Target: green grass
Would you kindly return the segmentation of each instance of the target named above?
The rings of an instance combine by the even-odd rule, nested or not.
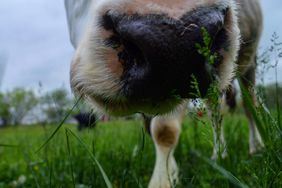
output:
[[[111,122],[99,123],[95,129],[77,132],[75,126],[65,124],[42,150],[36,153],[39,147],[45,142],[55,129],[55,126],[49,126],[45,128],[38,126],[21,127],[0,129],[0,187],[15,187],[20,176],[27,177],[23,185],[17,184],[18,187],[72,187],[79,186],[103,188],[109,186],[125,188],[147,187],[154,165],[155,156],[153,143],[148,135],[143,133],[141,121],[116,120]],[[248,128],[246,118],[241,113],[233,116],[227,115],[224,122],[229,156],[225,159],[215,162],[208,160],[212,153],[212,140],[211,127],[187,118],[184,122],[178,147],[175,152],[175,156],[180,169],[180,184],[176,187],[236,187],[245,185],[251,187],[282,187],[282,145],[279,138],[274,138],[266,144],[266,149],[256,155],[248,156]],[[272,135],[277,135],[270,131]],[[105,172],[104,176],[101,171]]]

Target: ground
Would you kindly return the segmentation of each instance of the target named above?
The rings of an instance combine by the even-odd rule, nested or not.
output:
[[[22,126],[0,129],[0,188],[7,187],[106,187],[103,176],[95,160],[97,159],[109,180],[113,187],[127,188],[146,187],[148,183],[153,170],[155,157],[153,144],[150,137],[144,133],[141,121],[137,120],[115,120],[105,123],[100,122],[94,129],[78,132],[75,126],[66,124],[61,127],[59,131],[43,149],[37,152],[38,148],[47,140],[57,126],[49,126],[43,127],[38,125],[30,126]],[[229,115],[225,118],[225,129],[228,151],[229,155],[224,159],[219,159],[215,164],[210,158],[212,151],[212,138],[210,124],[194,121],[187,117],[183,125],[179,144],[175,152],[176,159],[180,170],[180,183],[177,188],[193,187],[282,187],[282,161],[281,142],[270,142],[273,146],[270,151],[269,147],[251,157],[248,153],[248,132],[247,121],[243,114],[239,113],[233,116]],[[208,122],[204,117],[204,122]]]

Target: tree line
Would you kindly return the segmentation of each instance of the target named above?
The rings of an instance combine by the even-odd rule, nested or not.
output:
[[[13,126],[25,124],[51,124],[60,122],[72,107],[74,103],[75,99],[69,93],[65,88],[59,88],[43,94],[37,94],[34,90],[23,88],[17,88],[6,92],[0,92],[0,126]]]
[[[49,92],[38,94],[33,90],[24,88],[16,88],[10,91],[4,92],[0,92],[0,126],[15,126],[25,124],[54,124],[58,123],[65,117],[68,112],[73,106],[75,102],[75,98],[71,95],[69,93],[64,87],[56,89]],[[270,109],[276,109],[278,105],[278,107],[282,107],[282,97],[280,97],[282,90],[282,86],[280,85],[271,84],[266,86],[260,85],[257,88],[257,90],[260,94],[261,98],[266,106]],[[73,111],[73,115],[77,113],[82,109],[83,111],[87,111],[87,107],[83,103],[79,103],[78,107]]]

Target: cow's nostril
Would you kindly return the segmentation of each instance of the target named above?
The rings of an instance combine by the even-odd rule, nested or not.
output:
[[[145,59],[141,50],[137,45],[131,42],[127,41],[122,41],[123,49],[118,55],[120,61],[123,62],[123,65],[128,68],[133,66],[135,64],[143,64],[145,63]]]
[[[123,16],[122,14],[119,14],[111,10],[108,10],[105,14],[101,16],[100,21],[99,23],[101,27],[102,27],[106,30],[110,30],[114,32],[115,34],[116,32],[116,27]]]
[[[111,15],[110,14],[108,10],[107,13],[106,13],[101,17],[100,24],[105,30],[113,30],[114,28],[114,20],[113,20]]]

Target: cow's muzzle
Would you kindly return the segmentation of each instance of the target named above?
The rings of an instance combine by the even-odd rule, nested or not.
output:
[[[228,7],[220,6],[214,6],[212,7],[201,7],[185,14],[179,19],[174,19],[167,16],[158,14],[144,15],[132,14],[130,15],[118,13],[110,10],[103,16],[101,24],[107,31],[112,31],[113,35],[105,40],[105,44],[109,47],[114,48],[118,47],[117,56],[123,67],[123,71],[121,79],[122,85],[122,95],[129,99],[148,99],[157,100],[177,95],[182,98],[194,98],[198,89],[202,98],[206,95],[208,87],[216,76],[218,67],[222,61],[220,50],[224,48],[228,48],[228,38],[226,33],[225,24],[226,15],[229,10]],[[199,52],[199,46],[208,47],[211,54],[216,54],[216,59],[212,65],[204,54]],[[206,37],[210,38],[209,46],[205,46]],[[207,32],[208,36],[203,36],[203,29]],[[193,85],[196,80],[198,88]]]

